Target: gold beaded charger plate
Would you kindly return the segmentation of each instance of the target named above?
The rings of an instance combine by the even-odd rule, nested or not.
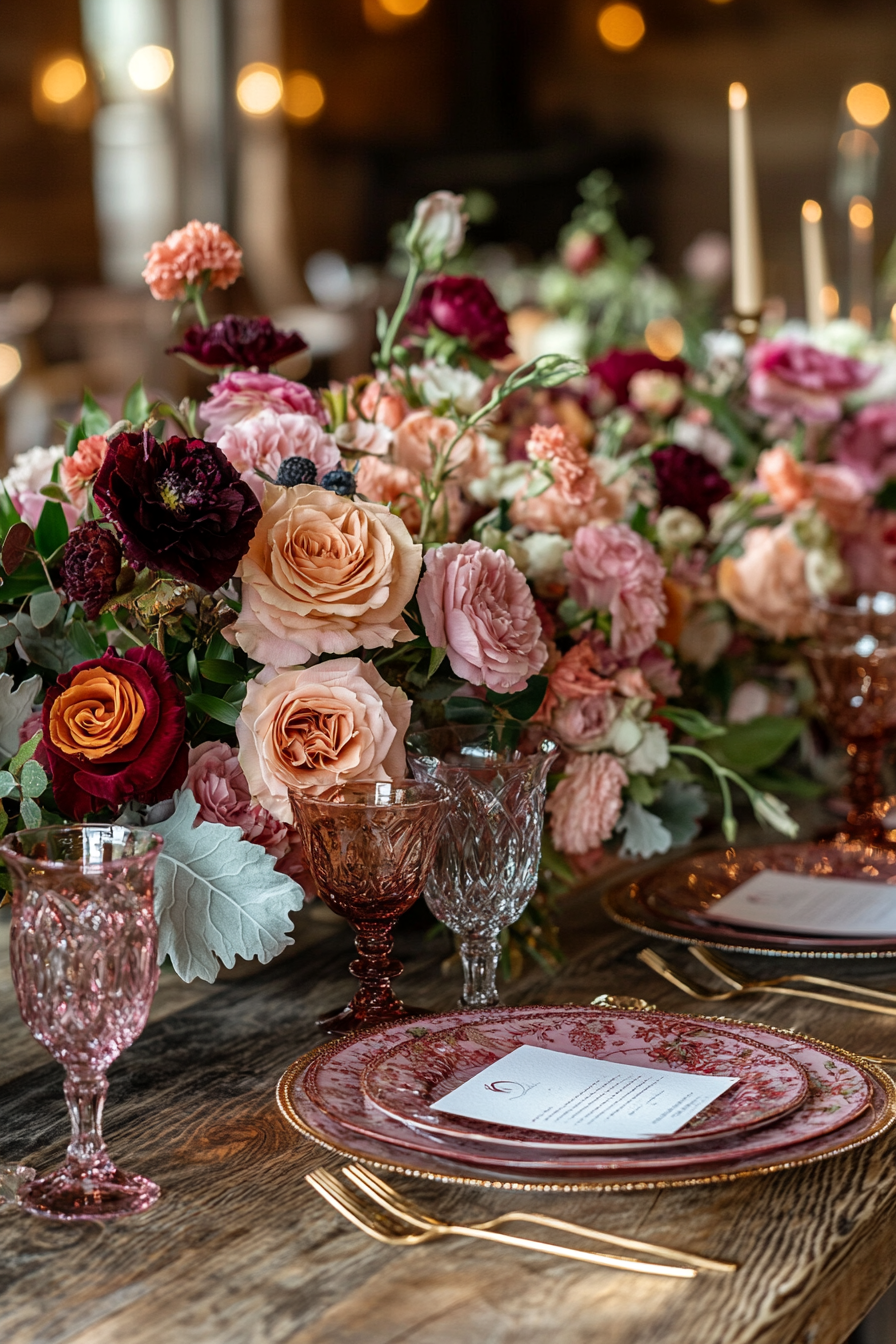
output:
[[[896,905],[896,851],[840,838],[833,840],[699,851],[612,886],[602,897],[604,909],[617,923],[651,936],[683,943],[696,943],[721,950],[778,956],[837,959],[884,959],[896,957],[896,938],[834,938],[746,928],[705,916],[710,906],[757,872],[768,870],[893,884]]]
[[[724,1182],[815,1163],[867,1144],[887,1132],[896,1121],[896,1086],[884,1071],[844,1050],[788,1031],[721,1018],[697,1018],[693,1021],[750,1029],[756,1039],[793,1053],[795,1059],[807,1044],[862,1071],[870,1084],[870,1104],[846,1125],[806,1141],[794,1142],[760,1156],[740,1157],[701,1152],[692,1163],[663,1174],[640,1167],[636,1161],[622,1159],[607,1171],[577,1170],[551,1160],[548,1154],[542,1164],[526,1163],[524,1168],[476,1153],[475,1160],[457,1160],[435,1144],[424,1153],[395,1139],[374,1138],[352,1130],[316,1105],[302,1084],[306,1074],[345,1046],[345,1040],[325,1042],[295,1061],[282,1075],[277,1088],[277,1103],[286,1121],[301,1134],[346,1160],[359,1160],[377,1168],[438,1181],[473,1186],[528,1190],[576,1191],[581,1190],[632,1191]],[[366,1035],[375,1049],[381,1029],[351,1038],[360,1042]]]

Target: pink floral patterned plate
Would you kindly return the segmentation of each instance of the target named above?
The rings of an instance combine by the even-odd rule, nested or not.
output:
[[[673,1014],[582,1007],[561,1013],[532,1008],[494,1015],[485,1023],[464,1021],[441,1032],[418,1028],[416,1035],[380,1055],[364,1068],[360,1081],[361,1091],[374,1105],[400,1122],[446,1136],[488,1143],[496,1141],[538,1151],[607,1153],[641,1151],[712,1138],[765,1125],[799,1107],[808,1095],[808,1081],[803,1069],[784,1053],[709,1024]],[[674,1135],[624,1141],[560,1135],[471,1120],[431,1110],[432,1105],[482,1070],[521,1045],[534,1045],[570,1054],[660,1070],[732,1076],[741,1080]]]
[[[299,1132],[333,1153],[394,1172],[467,1185],[527,1190],[645,1190],[725,1181],[813,1163],[864,1144],[886,1133],[896,1121],[896,1086],[880,1068],[862,1063],[846,1052],[782,1030],[748,1025],[752,1036],[786,1052],[805,1068],[810,1078],[810,1097],[800,1111],[748,1137],[754,1142],[779,1131],[780,1147],[756,1151],[725,1139],[678,1154],[672,1167],[626,1157],[604,1163],[551,1156],[539,1163],[503,1159],[500,1144],[493,1151],[480,1145],[441,1141],[436,1135],[419,1134],[374,1110],[373,1115],[381,1125],[378,1135],[369,1135],[342,1123],[316,1105],[304,1084],[310,1071],[317,1071],[348,1044],[373,1059],[387,1036],[394,1045],[405,1024],[359,1036],[351,1042],[327,1042],[291,1064],[278,1083],[277,1101],[284,1118]],[[343,1100],[354,1113],[364,1115],[364,1102],[357,1089],[357,1059],[353,1084],[350,1071],[338,1070]],[[716,1023],[729,1029],[743,1025],[722,1020]],[[854,1109],[870,1089],[870,1103]],[[857,1075],[864,1086],[858,1093],[852,1089]]]
[[[896,850],[874,847],[857,840],[839,841],[831,840],[699,852],[652,869],[639,878],[612,887],[603,897],[604,907],[616,922],[652,936],[680,942],[699,943],[726,950],[752,951],[768,955],[818,957],[842,959],[875,959],[896,956],[896,938],[833,938],[744,928],[706,917],[707,908],[758,871],[773,870],[883,882],[896,886]]]
[[[661,1171],[724,1159],[729,1161],[816,1139],[825,1133],[848,1125],[868,1107],[870,1085],[867,1072],[841,1053],[784,1032],[748,1024],[680,1016],[684,1022],[718,1028],[781,1051],[806,1071],[810,1092],[802,1107],[762,1129],[646,1152],[642,1149],[625,1153],[536,1151],[496,1141],[489,1143],[411,1128],[374,1107],[361,1092],[360,1079],[367,1065],[422,1027],[449,1030],[465,1023],[489,1027],[497,1020],[532,1012],[531,1008],[459,1011],[375,1031],[321,1049],[290,1094],[298,1111],[305,1099],[316,1117],[326,1116],[343,1135],[348,1132],[369,1141],[473,1165],[496,1162],[509,1170],[543,1170],[547,1158],[553,1170],[621,1171],[633,1166],[642,1171]],[[546,1017],[568,1018],[574,1009],[562,1005],[539,1008]],[[606,1009],[620,1020],[630,1014]]]

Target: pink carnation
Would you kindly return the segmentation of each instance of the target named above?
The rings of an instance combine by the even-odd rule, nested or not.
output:
[[[209,288],[228,288],[242,273],[242,251],[232,237],[216,223],[203,224],[194,219],[183,228],[173,231],[162,241],[154,243],[146,256],[147,264],[142,274],[156,300],[184,298],[186,284],[195,284],[209,271]]]
[[[612,618],[611,642],[614,650],[626,657],[637,658],[654,643],[667,613],[667,604],[663,589],[664,570],[661,560],[647,541],[625,524],[612,524],[605,527],[580,527],[575,534],[572,548],[563,558],[570,577],[570,594],[581,608],[589,610],[608,610]]]
[[[199,805],[198,819],[239,828],[245,840],[258,844],[269,854],[287,865],[282,867],[278,861],[278,871],[299,872],[303,866],[296,833],[287,825],[258,805],[252,803],[248,784],[238,758],[238,749],[220,742],[207,742],[189,750],[189,769],[184,786],[190,789]]]
[[[447,658],[454,673],[475,685],[482,685],[501,693],[523,690],[529,678],[544,667],[548,654],[533,596],[522,573],[505,552],[491,550],[472,539],[462,544],[448,543],[425,554],[425,569],[417,595],[426,635],[433,647],[447,647]]]
[[[313,416],[322,424],[326,422],[326,415],[314,394],[305,386],[275,374],[240,370],[233,372],[211,386],[209,399],[201,405],[200,412],[207,425],[205,439],[216,442],[226,427],[257,416],[264,409],[270,409],[279,414],[296,413]]]
[[[807,423],[833,423],[840,419],[844,397],[868,384],[877,370],[859,361],[820,350],[815,347],[788,340],[776,341],[758,340],[748,353],[750,371],[748,386],[751,408],[760,414],[775,417],[783,423],[797,418]]]
[[[280,466],[286,458],[300,456],[312,461],[317,468],[318,483],[326,473],[342,466],[339,449],[333,437],[324,431],[318,419],[308,414],[282,413],[266,408],[251,418],[226,427],[218,440],[218,447],[261,500],[263,496],[264,481],[255,472],[259,469],[275,480]]]
[[[73,505],[80,511],[85,507],[87,501],[86,488],[96,476],[103,461],[109,445],[104,435],[96,434],[83,438],[72,455],[61,460],[60,465],[60,481]]]
[[[896,401],[873,404],[863,407],[854,418],[843,422],[838,429],[833,445],[833,455],[840,464],[849,467],[861,477],[866,489],[875,493],[890,479],[896,476]]]
[[[565,775],[547,801],[546,810],[551,818],[551,833],[557,849],[566,854],[584,854],[595,849],[611,836],[621,814],[622,802],[622,789],[628,782],[626,771],[616,757],[608,753],[573,755],[567,762]]]

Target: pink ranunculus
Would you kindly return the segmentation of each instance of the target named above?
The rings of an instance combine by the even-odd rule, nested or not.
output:
[[[550,722],[553,730],[564,745],[574,750],[588,750],[597,746],[606,735],[618,713],[618,705],[611,694],[606,693],[568,701],[553,713]]]
[[[252,489],[260,501],[263,497],[264,480],[255,473],[257,468],[276,481],[279,466],[288,458],[298,456],[311,460],[317,468],[319,482],[327,472],[341,467],[339,448],[332,436],[323,430],[318,419],[308,414],[296,413],[282,413],[266,408],[250,419],[226,427],[218,440],[218,447]]]
[[[305,386],[275,374],[239,370],[228,375],[210,387],[210,398],[200,405],[200,413],[207,425],[204,438],[209,441],[216,441],[227,427],[258,415],[262,410],[269,409],[279,414],[296,413],[313,416],[323,425],[326,421],[326,414],[314,393]]]
[[[209,288],[227,288],[242,274],[242,252],[235,240],[216,223],[202,223],[195,219],[182,228],[172,231],[164,240],[154,243],[145,257],[147,264],[142,275],[155,299],[168,300],[184,297],[186,284],[195,284],[209,271]]]
[[[95,477],[105,457],[109,444],[104,435],[94,434],[82,439],[71,456],[63,458],[60,463],[60,482],[72,503],[79,512],[83,510],[87,502],[86,488]]]
[[[362,418],[384,426],[395,431],[409,413],[410,408],[405,398],[386,385],[373,378],[365,387],[358,401],[358,409]]]
[[[718,592],[739,617],[763,628],[777,640],[808,635],[812,629],[811,597],[805,574],[805,553],[794,539],[788,525],[783,524],[777,527],[755,527],[745,534],[743,555],[737,558],[726,556],[721,560],[717,575]]]
[[[628,782],[628,776],[618,759],[609,753],[573,755],[567,759],[564,776],[547,800],[546,809],[551,819],[551,832],[556,847],[564,854],[584,854],[595,849],[611,836],[620,816],[622,807],[622,789]]]
[[[520,570],[505,552],[491,550],[472,539],[462,544],[448,543],[425,554],[425,570],[418,589],[418,603],[427,638],[434,647],[446,648],[448,661],[455,674],[475,685],[482,685],[501,693],[523,690],[529,678],[544,666],[548,653],[531,590]]]
[[[848,358],[791,340],[760,340],[749,351],[747,357],[750,370],[748,388],[751,408],[760,414],[774,417],[783,422],[799,419],[806,423],[830,424],[841,418],[843,401],[851,393],[867,385],[875,375],[876,368],[856,359]]]
[[[647,541],[625,524],[612,524],[602,528],[591,526],[581,527],[575,532],[572,549],[563,558],[570,575],[570,594],[581,608],[589,610],[608,610],[612,618],[611,641],[613,649],[625,657],[637,658],[654,643],[667,613],[667,602],[663,590],[664,568],[659,557]]]
[[[846,420],[839,426],[832,446],[833,456],[841,464],[849,467],[858,474],[869,491],[876,492],[890,479],[896,477],[896,400],[866,405],[851,420]]]

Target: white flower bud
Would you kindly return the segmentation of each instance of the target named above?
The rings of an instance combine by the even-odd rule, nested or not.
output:
[[[463,211],[465,197],[445,191],[435,191],[416,203],[414,217],[405,239],[405,247],[425,271],[438,271],[446,261],[457,255],[463,245],[468,217]]]

